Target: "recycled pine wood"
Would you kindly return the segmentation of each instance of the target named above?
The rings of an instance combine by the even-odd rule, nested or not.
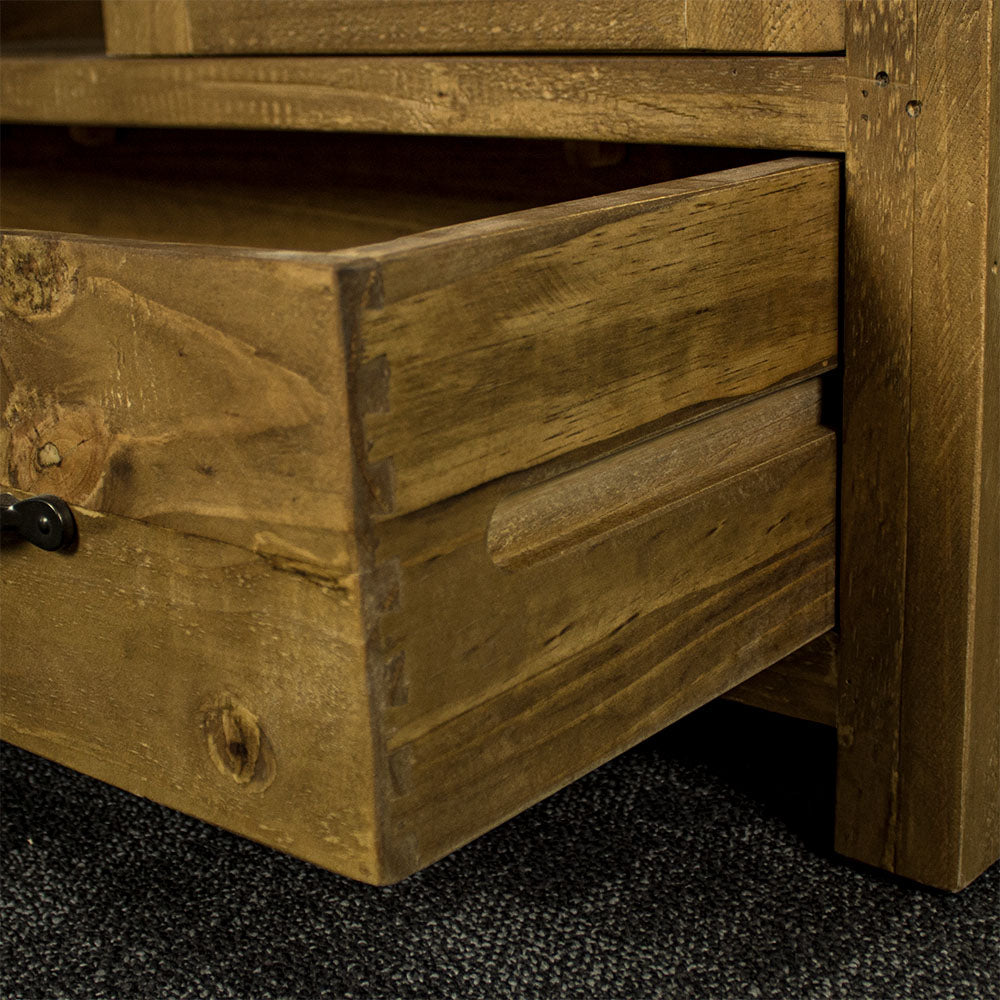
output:
[[[838,169],[828,161],[793,158],[475,222],[346,252],[320,253],[141,242],[41,232],[5,232],[2,243],[3,484],[18,491],[58,493],[79,512],[78,549],[54,554],[5,541],[2,730],[8,739],[97,776],[365,881],[393,881],[426,864],[832,627],[837,438],[823,422],[823,385],[809,375],[832,367],[836,349]],[[24,595],[43,591],[59,610],[43,630]],[[700,271],[716,272],[711,300],[700,301]],[[601,282],[587,272],[603,258]],[[614,365],[600,344],[615,343]]]
[[[847,27],[849,139],[847,157],[841,626],[837,848],[849,856],[952,891],[965,885],[1000,855],[1000,692],[997,465],[1000,449],[997,248],[997,4],[990,2],[904,1],[848,5]]]
[[[345,572],[334,580],[259,552],[74,504],[80,547],[70,554],[52,554],[5,540],[0,581],[3,697],[0,701],[0,732],[5,740],[107,782],[362,880],[379,880],[376,803],[372,794],[377,765],[363,668],[364,645],[357,577]],[[25,596],[46,593],[55,611],[39,629],[37,603]]]
[[[637,517],[627,516],[570,547],[513,571],[495,564],[486,545],[491,511],[506,492],[537,488],[538,470],[475,490],[453,503],[378,524],[359,571],[331,577],[312,566],[271,560],[238,546],[79,507],[80,549],[55,559],[25,544],[5,551],[3,734],[21,745],[125,788],[368,882],[392,882],[429,863],[730,687],[831,625],[834,592],[835,435],[819,423],[819,391],[815,379],[668,433],[679,445],[678,472],[698,456],[704,475]],[[714,476],[709,461],[719,440],[735,441],[753,442],[746,461]],[[35,609],[17,595],[45,590],[62,610],[45,630],[35,629]],[[638,559],[651,571],[618,593],[605,580],[624,579]],[[752,496],[753,516],[732,519],[733,503]],[[601,461],[568,474],[600,477]],[[495,618],[483,619],[480,601],[489,601]]]
[[[734,693],[807,718],[838,719],[840,744],[837,847],[852,857],[946,889],[959,889],[1000,854],[998,649],[1000,397],[998,146],[996,125],[998,4],[993,0],[850,0],[841,40],[847,56],[496,55],[201,59],[28,58],[6,46],[0,73],[3,112],[11,121],[344,130],[562,138],[623,142],[679,142],[846,152],[844,184],[844,435],[840,516],[838,656],[823,656],[824,637]],[[445,751],[417,726],[405,731],[383,773],[389,810],[413,831],[429,816],[428,788],[445,773]],[[703,46],[726,52],[779,51],[800,26],[766,19],[776,6],[746,2],[687,5],[683,42],[694,32],[742,31]],[[213,754],[240,777],[256,771],[251,710],[214,708]],[[380,269],[365,261],[332,286],[331,298],[344,293],[350,330],[356,332],[378,312]],[[410,667],[382,646],[381,625],[372,655],[392,710],[409,711]],[[353,411],[357,452],[365,454],[364,422],[377,427],[386,393],[385,367],[376,362],[357,383],[364,412]],[[444,818],[430,840],[391,847],[394,872],[468,834],[459,819]],[[610,456],[597,444],[536,466],[553,478]],[[388,503],[370,524],[389,533],[399,514],[391,477],[360,480]],[[509,479],[513,498],[497,500],[499,510],[539,502],[532,482]],[[456,770],[450,803],[463,783],[480,804],[493,795],[467,771]],[[315,578],[315,558],[304,542],[280,558]],[[217,733],[247,731],[246,753],[229,759]],[[383,571],[374,608],[395,602],[394,572]],[[507,781],[527,780],[504,759],[490,757]],[[400,516],[401,520],[448,509],[449,498]],[[646,437],[629,433],[609,447],[615,452]],[[229,513],[210,523],[246,533]],[[58,281],[38,293],[43,306],[58,289]],[[591,515],[572,521],[572,534],[593,523]],[[159,39],[178,38],[176,25],[165,24]],[[515,740],[525,730],[516,725],[498,732]],[[837,705],[827,699],[835,668]],[[815,6],[783,4],[786,15]],[[278,381],[290,415],[292,392]],[[15,386],[0,367],[5,396]],[[539,550],[521,536],[519,552]]]
[[[838,633],[831,631],[819,637],[727,693],[727,699],[786,715],[834,727],[837,721],[838,677]]]
[[[296,309],[306,330],[321,338],[329,307],[323,267],[336,267],[337,294],[351,308],[346,329],[359,364],[359,397],[371,401],[362,415],[368,485],[387,512],[406,513],[497,477],[646,428],[651,430],[834,366],[836,355],[838,172],[833,162],[791,158],[452,227],[367,248],[352,255],[301,257],[301,270],[235,253],[218,265],[220,273],[245,273],[249,291],[236,313],[256,315],[294,274],[318,297],[298,296]],[[323,398],[298,387],[284,365],[272,371],[238,345],[210,337],[228,309],[195,262],[214,253],[183,248],[133,248],[123,267],[118,242],[24,236],[7,240],[8,298],[17,317],[37,294],[18,277],[42,263],[54,275],[46,289],[54,314],[46,336],[56,355],[76,365],[81,411],[64,431],[72,439],[78,419],[96,424],[87,448],[111,447],[116,435],[127,434],[133,489],[105,511],[149,519],[176,518],[193,528],[203,516],[244,537],[259,517],[257,509],[175,510],[161,490],[202,493],[208,489],[183,456],[169,478],[159,433],[175,425],[181,456],[191,454],[194,426],[185,430],[187,401],[209,391],[196,364],[179,369],[186,389],[164,397],[161,408],[129,407],[132,372],[139,392],[147,365],[173,365],[174,350],[232,357],[226,391],[235,397],[265,393],[286,408],[288,427],[310,426]],[[11,432],[13,486],[57,493],[87,506],[96,487],[112,495],[101,475],[107,455],[101,450],[85,483],[68,483],[62,466],[38,468],[33,443],[39,421],[54,435],[69,415],[58,411],[41,412],[25,398]],[[122,364],[109,330],[133,341],[132,297],[138,292],[154,322],[192,314],[189,302],[203,303],[209,325],[176,332],[168,342],[135,347],[136,368]],[[311,475],[292,478],[295,455],[257,456],[249,464],[263,463],[272,512],[300,491]],[[4,363],[31,399],[53,392],[61,375],[57,367],[51,386],[34,385],[35,354],[30,336],[13,341]],[[219,425],[229,449],[245,425],[247,441],[262,447],[256,419],[250,413]],[[127,391],[103,400],[101,386],[111,380]],[[88,346],[77,330],[84,317],[98,344]],[[221,500],[229,488],[215,475],[209,492]],[[157,275],[179,269],[163,292]],[[235,453],[223,467],[243,475]],[[56,319],[73,303],[72,322]],[[313,501],[323,503],[319,483]]]
[[[660,426],[835,364],[839,174],[834,162],[791,158],[499,218],[371,248],[341,278],[341,295],[356,308],[349,322],[373,399],[362,419],[372,486],[387,512],[406,513],[500,476],[615,437],[640,426]],[[452,327],[463,331],[459,343],[439,333]],[[768,331],[763,337],[752,317],[763,318]],[[569,369],[559,359],[573,356]]]
[[[387,829],[394,831],[395,856],[386,862],[403,872],[429,863],[654,732],[799,646],[833,622],[833,521],[836,446],[834,433],[820,424],[816,381],[793,387],[536,484],[527,479],[511,494],[504,483],[487,485],[448,504],[374,525],[377,560],[396,569],[395,600],[378,618],[372,654],[384,663],[385,732],[390,775],[385,802]],[[510,503],[549,508],[544,543],[513,546],[519,557],[501,562],[489,538],[498,518],[537,541],[538,523],[511,519]],[[600,493],[609,476],[639,491],[635,503],[609,512]],[[660,488],[626,472],[668,455]],[[732,516],[739,495],[755,498],[741,517]],[[581,507],[600,514],[581,530]],[[462,587],[446,584],[460,574]],[[528,640],[524,622],[534,623]]]
[[[11,51],[0,64],[0,103],[5,121],[190,127],[256,128],[560,138],[747,147],[809,151],[843,151],[845,140],[843,58],[838,56],[762,57],[706,56],[489,56],[289,57],[113,59],[100,56],[23,56]]]
[[[551,0],[543,6],[528,0],[506,0],[502,5],[481,0],[267,0],[103,0],[104,24],[109,55],[223,55],[344,53],[491,52],[640,50],[649,51],[704,50],[752,52],[830,52],[844,49],[844,0],[735,0]]]

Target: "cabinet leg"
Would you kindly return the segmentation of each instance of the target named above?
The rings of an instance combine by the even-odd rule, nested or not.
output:
[[[957,891],[1000,856],[1000,283],[997,41],[1000,0],[850,0],[847,9],[847,141],[845,211],[844,439],[842,472],[841,657],[838,684],[839,763],[836,847],[849,856],[931,885]]]

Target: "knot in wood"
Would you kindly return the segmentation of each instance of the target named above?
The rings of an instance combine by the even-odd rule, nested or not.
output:
[[[222,694],[212,704],[203,710],[203,728],[210,757],[220,773],[252,791],[261,791],[269,785],[274,777],[274,756],[270,744],[262,730],[257,716],[230,695]]]
[[[3,240],[0,250],[0,299],[4,308],[24,320],[35,320],[55,316],[64,311],[74,298],[77,287],[77,269],[70,266],[55,240],[28,237],[8,238]]]

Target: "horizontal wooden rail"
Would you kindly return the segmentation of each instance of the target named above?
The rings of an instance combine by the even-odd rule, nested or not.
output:
[[[268,5],[250,0],[104,0],[104,23],[109,53],[120,55],[296,54],[345,53],[679,50],[762,52],[829,52],[844,49],[844,0],[729,0],[563,0],[506,0],[499,4],[486,0],[287,0]]]
[[[778,713],[835,727],[837,720],[837,693],[838,633],[829,631],[728,692],[725,698]]]
[[[838,152],[846,147],[844,59],[838,56],[461,56],[174,58],[110,58],[99,55],[20,55],[8,50],[0,68],[0,107],[6,121],[80,124],[208,127],[562,138]]]

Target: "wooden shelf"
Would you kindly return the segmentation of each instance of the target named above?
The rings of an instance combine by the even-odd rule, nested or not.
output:
[[[8,52],[0,68],[0,100],[6,121],[107,125],[263,128],[329,131],[563,138],[839,152],[846,146],[844,59],[837,56],[449,56],[177,58],[111,58],[100,55],[24,55]]]

